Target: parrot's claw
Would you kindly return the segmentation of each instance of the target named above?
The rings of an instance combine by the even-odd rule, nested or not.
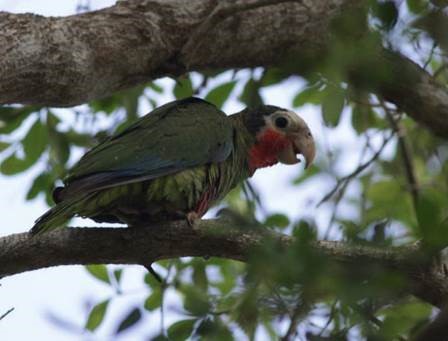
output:
[[[200,219],[200,217],[196,212],[192,211],[188,213],[187,213],[186,217],[188,224],[193,230],[197,230],[199,226],[198,227],[198,223]]]

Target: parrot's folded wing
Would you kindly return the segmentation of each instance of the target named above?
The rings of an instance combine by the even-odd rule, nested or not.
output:
[[[232,125],[226,115],[212,104],[197,98],[189,98],[170,103],[158,108],[148,115],[144,116],[124,131],[111,137],[88,152],[81,159],[71,170],[65,182],[64,198],[87,194],[100,189],[107,188],[123,184],[147,180],[174,173],[187,168],[214,162],[220,162],[226,159],[233,149],[233,130]]]

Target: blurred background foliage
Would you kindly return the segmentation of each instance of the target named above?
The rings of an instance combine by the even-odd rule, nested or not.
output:
[[[176,259],[157,262],[154,266],[162,278],[162,284],[149,274],[143,276],[141,290],[147,294],[143,301],[129,306],[110,334],[132,333],[132,328],[155,314],[160,314],[160,326],[151,326],[153,340],[184,340],[188,338],[210,340],[299,338],[313,340],[406,340],[431,317],[433,310],[429,304],[400,293],[407,284],[406,278],[385,269],[366,267],[361,264],[343,268],[314,253],[308,244],[315,239],[337,239],[347,243],[383,247],[411,243],[421,238],[438,245],[447,240],[446,211],[448,204],[448,143],[416,123],[393,105],[369,90],[371,84],[391,77],[386,68],[381,72],[372,67],[380,47],[399,51],[423,67],[446,87],[448,83],[447,52],[448,46],[446,0],[371,1],[365,7],[343,15],[332,26],[332,38],[326,54],[321,56],[293,56],[277,67],[192,73],[177,79],[175,84],[157,80],[72,109],[44,108],[12,105],[0,107],[0,173],[9,176],[33,170],[34,177],[25,200],[44,195],[48,204],[52,204],[51,189],[84,152],[113,132],[124,128],[138,117],[162,104],[163,98],[180,98],[197,95],[221,107],[230,101],[242,106],[250,106],[265,102],[265,90],[279,86],[299,89],[290,101],[289,107],[296,110],[311,109],[320,117],[321,131],[316,162],[308,171],[297,173],[289,185],[313,198],[313,215],[301,211],[299,218],[280,212],[266,210],[255,186],[247,183],[230,193],[222,205],[248,222],[258,221],[269,229],[296,236],[296,241],[287,251],[268,241],[265,246],[252,252],[248,265],[224,259]],[[110,289],[110,297],[91,306],[86,314],[85,326],[73,333],[95,332],[107,317],[108,308],[117,298],[133,294],[122,290],[121,283],[127,267],[92,265],[85,270]],[[352,82],[351,67],[359,65],[364,72]],[[347,132],[358,135],[354,146],[343,135]],[[66,328],[70,324],[58,321],[59,327]]]

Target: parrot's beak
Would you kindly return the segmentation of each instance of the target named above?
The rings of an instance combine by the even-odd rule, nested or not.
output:
[[[290,135],[291,140],[291,144],[285,148],[281,150],[278,155],[278,159],[281,163],[286,164],[295,164],[300,162],[296,155],[300,154],[304,156],[305,162],[305,169],[311,165],[314,159],[315,155],[315,142],[307,126],[305,129],[301,129],[296,133]]]

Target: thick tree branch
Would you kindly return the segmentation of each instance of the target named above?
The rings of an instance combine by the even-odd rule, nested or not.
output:
[[[255,0],[248,7],[233,1],[228,1],[229,6],[219,6],[222,2],[214,0],[134,0],[119,2],[114,6],[102,10],[65,17],[46,17],[29,14],[12,14],[0,11],[0,104],[11,103],[36,104],[50,106],[71,106],[109,95],[118,90],[167,75],[179,75],[189,70],[254,67],[260,65],[272,65],[280,61],[283,53],[306,48],[315,49],[327,34],[326,28],[332,18],[348,6],[354,6],[355,0],[283,1],[275,5],[269,5],[275,1],[261,0],[259,9]],[[224,9],[224,16],[210,16],[218,6]],[[228,17],[233,5],[236,14]],[[204,34],[197,35],[204,27],[208,28]],[[305,6],[301,2],[309,2],[311,7]],[[192,49],[195,45],[201,48]]]
[[[418,65],[399,53],[388,50],[380,50],[377,56],[371,60],[371,64],[353,68],[350,76],[354,82],[374,92],[385,99],[395,104],[399,109],[407,114],[417,122],[424,125],[438,135],[445,138],[448,138],[448,92],[446,87],[440,84],[428,73]]]
[[[84,264],[136,264],[147,265],[157,260],[187,256],[220,257],[243,261],[247,259],[249,250],[260,245],[266,238],[273,239],[285,247],[293,243],[293,238],[285,235],[272,232],[264,228],[232,228],[230,223],[223,220],[203,220],[198,224],[198,228],[193,230],[185,221],[171,222],[145,228],[75,228],[63,229],[32,237],[29,233],[16,234],[0,238],[0,276],[7,276],[41,268],[61,265]],[[328,241],[317,241],[312,246],[318,253],[327,256],[333,261],[346,266],[360,264],[365,268],[375,264],[405,274],[411,280],[408,292],[440,308],[448,297],[448,283],[446,274],[435,265],[423,266],[421,262],[416,262],[419,250],[417,245],[398,248],[376,248],[365,246],[360,246]]]
[[[296,59],[300,65],[303,59],[318,60],[327,54],[326,49],[331,41],[330,24],[338,15],[363,5],[363,1],[347,0],[254,0],[250,2],[230,1],[225,3],[214,0],[133,0],[119,2],[114,6],[97,11],[65,17],[45,17],[29,14],[12,14],[0,11],[0,104],[12,103],[33,104],[48,106],[72,106],[109,95],[118,90],[130,87],[163,76],[175,76],[194,70],[273,66]],[[371,89],[441,136],[448,137],[448,92],[425,71],[402,55],[387,50],[367,65],[352,65],[351,77],[356,80],[368,78],[372,84],[372,75],[390,75],[390,80],[380,79]]]

